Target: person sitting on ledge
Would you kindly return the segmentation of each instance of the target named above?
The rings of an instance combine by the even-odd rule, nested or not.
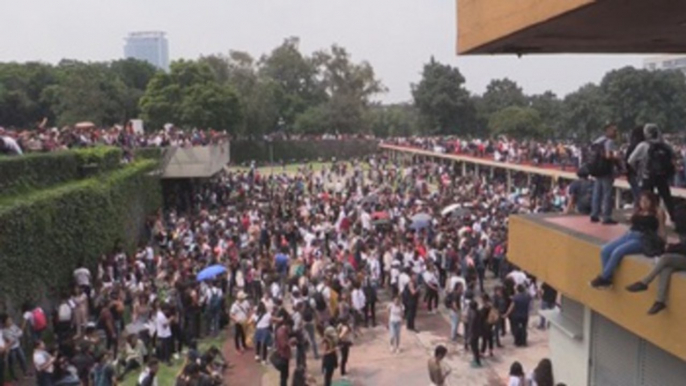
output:
[[[665,253],[661,256],[659,261],[649,274],[639,281],[626,287],[629,292],[639,292],[647,290],[650,283],[659,275],[658,294],[655,302],[647,313],[650,315],[654,315],[666,308],[666,300],[672,273],[680,271],[686,271],[686,204],[681,204],[675,209],[676,231],[678,233],[680,242],[676,244],[671,244],[666,247]]]
[[[665,213],[658,205],[658,198],[653,192],[643,191],[640,197],[639,205],[637,205],[634,213],[631,218],[631,227],[624,235],[604,245],[601,250],[601,258],[602,270],[601,274],[591,281],[591,287],[598,289],[611,287],[613,274],[625,256],[633,254],[644,253],[647,237],[657,234],[657,236],[665,240]]]

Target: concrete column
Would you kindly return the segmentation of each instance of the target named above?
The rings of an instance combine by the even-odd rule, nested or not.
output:
[[[480,169],[479,164],[475,163],[474,165],[475,169],[475,175],[479,176]]]
[[[495,167],[491,166],[490,169],[490,178],[493,179],[495,174]]]
[[[466,176],[467,173],[466,162],[463,161],[462,164],[462,175],[463,177]]]
[[[527,185],[530,186],[531,186],[532,182],[532,175],[533,174],[529,173],[527,175]]]
[[[512,190],[512,170],[510,169],[506,169],[507,173],[507,194],[509,195]]]
[[[616,209],[620,209],[621,207],[621,189],[617,188],[614,188],[615,192],[615,205],[614,205]]]

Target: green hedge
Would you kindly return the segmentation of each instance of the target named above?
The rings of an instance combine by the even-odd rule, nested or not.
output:
[[[263,141],[242,140],[232,141],[230,145],[231,151],[231,162],[235,164],[242,164],[254,160],[259,163],[269,163],[272,156],[270,152],[270,146],[273,146],[273,162],[303,161],[330,160],[333,156],[340,160],[366,156],[378,151],[378,140],[352,139],[349,140],[314,140],[292,141],[275,141],[271,142]]]
[[[134,159],[139,160],[148,159],[157,160],[161,159],[163,152],[163,148],[157,147],[146,147],[144,148],[136,148],[134,151]]]
[[[156,166],[156,162],[148,160],[134,163],[113,172],[0,201],[0,286],[0,301],[6,302],[10,299],[15,309],[24,301],[56,296],[57,292],[67,289],[74,270],[80,261],[84,262],[93,269],[101,255],[112,251],[117,244],[130,249],[136,244],[143,232],[146,217],[161,206],[161,186],[158,179],[149,172]]]
[[[113,170],[119,167],[122,154],[122,150],[114,147],[97,147],[48,153],[38,153],[22,156],[0,157],[0,195],[8,196],[26,193],[32,190],[44,188],[86,177],[96,173],[101,173]]]

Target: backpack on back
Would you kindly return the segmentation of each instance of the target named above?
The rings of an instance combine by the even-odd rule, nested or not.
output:
[[[313,322],[314,318],[314,312],[311,306],[309,299],[305,299],[303,303],[304,303],[304,307],[302,313],[303,321],[307,323]]]
[[[33,329],[38,332],[45,330],[47,327],[47,321],[46,316],[44,312],[41,307],[37,307],[32,311],[33,323]]]
[[[589,151],[589,159],[587,166],[590,175],[594,177],[602,177],[610,175],[612,172],[612,163],[606,156],[605,146],[607,139],[597,142],[591,144]]]
[[[317,311],[324,311],[326,308],[326,302],[323,295],[320,291],[316,291],[313,297]]]
[[[223,299],[217,291],[213,290],[212,291],[212,292],[209,303],[209,309],[212,311],[217,311],[221,309],[222,307],[222,303]]]
[[[649,178],[671,178],[675,172],[671,150],[668,145],[662,142],[657,142],[655,143],[651,143],[649,148],[646,166],[646,170]]]

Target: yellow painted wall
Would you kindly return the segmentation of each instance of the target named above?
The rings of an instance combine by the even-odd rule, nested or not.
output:
[[[458,33],[457,46],[457,53],[463,53],[526,28],[545,21],[594,2],[597,0],[457,0],[457,6]]]
[[[588,283],[600,272],[600,245],[568,234],[523,216],[511,216],[509,222],[509,242],[508,258],[514,263],[554,287],[567,296],[582,303],[628,330],[680,358],[686,361],[686,275],[682,274],[673,275],[668,300],[668,309],[655,316],[648,316],[646,312],[654,302],[659,278],[655,280],[648,291],[636,294],[625,291],[625,287],[643,277],[654,265],[646,258],[628,257],[624,259],[615,275],[613,289],[605,291],[592,289]]]

